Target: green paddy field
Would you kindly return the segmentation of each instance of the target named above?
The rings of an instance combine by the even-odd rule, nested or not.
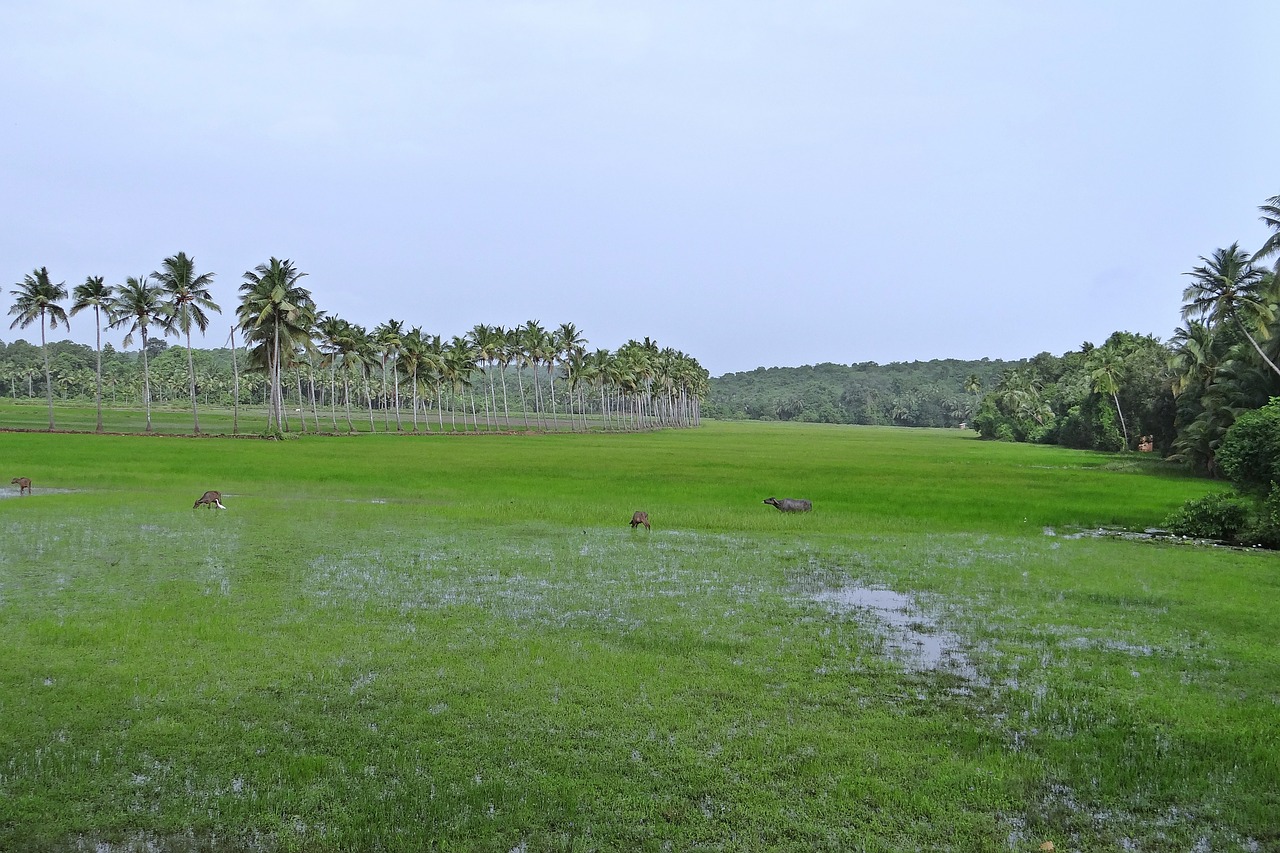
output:
[[[781,424],[709,423],[700,429],[636,434],[311,436],[290,440],[0,433],[0,851],[844,850],[1061,851],[1280,850],[1280,554],[1092,535],[1101,526],[1141,530],[1217,486],[1145,458],[978,441],[971,432]],[[3,404],[0,426],[43,426],[43,409]],[[767,496],[811,498],[812,513],[784,515],[761,503]],[[191,508],[204,489],[221,489],[227,511]],[[201,412],[205,430],[227,429],[229,413]],[[83,428],[91,410],[59,412],[59,421]],[[652,532],[627,526],[635,509],[650,512]],[[10,477],[31,476],[35,494],[19,498]],[[169,413],[164,429],[186,429],[190,414]]]

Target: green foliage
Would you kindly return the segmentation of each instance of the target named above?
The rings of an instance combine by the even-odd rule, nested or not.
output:
[[[1280,482],[1280,397],[1273,397],[1267,405],[1259,409],[1242,414],[1227,431],[1218,449],[1217,462],[1223,474],[1241,491],[1260,496],[1273,493],[1275,483]]]
[[[1167,364],[1170,352],[1156,338],[1116,331],[1101,348],[1085,342],[1081,349],[1056,357],[1046,352],[1005,371],[982,401],[973,423],[983,437],[996,438],[1003,423],[1019,442],[1054,443],[1073,448],[1117,451],[1126,448],[1125,429],[1133,446],[1138,435],[1154,435],[1157,447],[1167,449],[1172,442],[1175,410]]]
[[[969,361],[950,359],[925,362],[897,362],[885,365],[870,362],[848,365],[828,363],[799,367],[761,367],[749,372],[730,373],[710,380],[710,393],[703,413],[721,419],[789,420],[810,422],[879,425],[954,427],[972,420],[979,389],[990,383],[1012,362],[987,360]]]
[[[1166,518],[1163,526],[1175,534],[1187,537],[1234,541],[1250,522],[1249,507],[1237,498],[1224,493],[1212,493],[1204,497],[1191,500]]]

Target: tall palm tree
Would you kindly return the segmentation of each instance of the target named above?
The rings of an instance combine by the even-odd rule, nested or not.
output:
[[[212,299],[209,290],[214,276],[213,272],[195,275],[194,259],[180,252],[163,260],[161,270],[152,272],[151,277],[159,285],[167,299],[167,321],[165,325],[165,334],[182,332],[186,337],[190,399],[193,412],[193,428],[195,435],[200,433],[196,400],[196,379],[191,346],[191,326],[195,324],[203,335],[207,328],[209,320],[205,310],[220,313],[220,308]]]
[[[486,377],[488,391],[485,408],[487,427],[492,428],[491,412],[496,417],[496,402],[495,385],[492,373],[492,365],[497,362],[501,346],[505,343],[494,328],[484,324],[477,324],[470,332],[468,338],[478,360],[482,374]]]
[[[349,322],[334,316],[326,316],[319,325],[319,331],[323,348],[330,366],[332,378],[340,369],[343,380],[343,394],[345,414],[349,433],[355,433],[351,410],[351,401],[350,378],[359,363],[360,339],[355,326]],[[335,430],[337,426],[335,411],[334,418]],[[336,400],[336,389],[331,396]]]
[[[400,355],[397,361],[397,367],[403,371],[410,384],[412,395],[412,426],[414,434],[418,432],[419,387],[420,389],[419,370],[426,355],[427,340],[420,327],[414,326],[402,337]]]
[[[135,333],[141,336],[141,353],[143,368],[143,397],[146,415],[145,432],[152,432],[151,394],[148,357],[149,329],[153,326],[164,328],[166,316],[160,287],[149,284],[147,276],[127,277],[125,284],[118,288],[110,328],[128,327],[122,345],[126,348],[131,345]]]
[[[1124,367],[1123,358],[1110,347],[1105,345],[1094,350],[1090,353],[1086,362],[1091,384],[1096,392],[1111,395],[1121,423],[1125,451],[1129,449],[1129,441],[1127,427],[1118,395],[1122,382]]]
[[[520,396],[522,415],[526,431],[530,428],[528,413],[528,407],[524,387],[524,367],[526,363],[526,352],[524,348],[525,331],[523,327],[506,330],[505,352],[508,359],[516,364],[517,372],[518,388]]]
[[[494,351],[496,360],[499,366],[501,385],[503,393],[503,408],[504,428],[510,429],[510,420],[506,376],[509,366],[516,355],[511,343],[511,335],[504,327],[498,325],[491,328],[494,339]]]
[[[554,364],[557,359],[566,366],[566,384],[572,389],[574,385],[569,361],[573,354],[582,352],[587,340],[574,323],[563,323],[553,332],[551,351],[554,378]],[[574,429],[571,392],[568,400],[570,427]]]
[[[397,360],[401,352],[405,333],[402,321],[390,319],[373,330],[373,340],[382,366],[384,397],[388,378],[388,364]],[[393,368],[395,388],[393,398],[397,431],[402,431],[399,395],[399,371]],[[384,429],[389,432],[389,423],[384,405]]]
[[[310,342],[310,329],[315,317],[315,307],[309,291],[297,283],[308,274],[297,270],[290,260],[273,258],[242,275],[243,282],[240,286],[241,303],[236,312],[247,343],[253,342],[259,345],[266,356],[264,362],[271,384],[271,402],[268,429],[273,421],[275,430],[283,431],[282,360],[286,351],[291,355],[302,341]]]
[[[369,377],[371,372],[370,368],[378,359],[372,336],[362,325],[350,323],[346,333],[346,351],[344,355],[344,361],[349,363],[353,369],[359,369],[366,401],[370,425],[370,432],[376,432],[373,407],[373,396]]]
[[[1184,274],[1192,278],[1192,283],[1184,289],[1182,315],[1184,319],[1203,318],[1212,329],[1228,321],[1234,321],[1263,361],[1279,376],[1280,368],[1269,358],[1250,332],[1250,328],[1264,336],[1269,336],[1268,326],[1276,320],[1275,311],[1266,296],[1267,277],[1265,271],[1252,265],[1249,254],[1239,249],[1238,243],[1233,243],[1229,248],[1215,250],[1211,258],[1200,257],[1204,264]]]
[[[451,397],[451,413],[453,417],[453,427],[456,432],[456,411],[458,395],[464,390],[472,391],[474,384],[471,376],[477,370],[477,357],[469,341],[460,336],[454,336],[446,347],[443,362],[444,378],[449,388]],[[478,423],[475,419],[474,398],[472,393],[473,420],[478,433]],[[466,409],[464,404],[463,413],[464,428],[466,425]]]
[[[66,312],[58,303],[68,296],[64,282],[52,283],[46,267],[42,267],[27,275],[10,293],[17,298],[9,311],[9,315],[18,315],[9,328],[25,328],[38,321],[41,331],[41,348],[43,356],[48,400],[49,426],[51,432],[55,427],[51,378],[46,342],[45,326],[55,330],[60,323],[70,330]]]
[[[77,286],[72,292],[73,304],[69,313],[74,316],[82,310],[92,307],[95,314],[96,352],[96,393],[95,398],[97,414],[96,429],[99,433],[103,431],[102,406],[102,357],[101,336],[103,313],[110,321],[115,289],[113,285],[105,285],[103,276],[88,276],[83,284]]]

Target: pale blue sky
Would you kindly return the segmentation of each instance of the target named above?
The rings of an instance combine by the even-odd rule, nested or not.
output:
[[[1255,208],[1280,188],[1274,145],[1280,126],[1270,95],[1280,4],[1272,2],[676,2],[77,2],[0,0],[0,186],[0,278],[5,290],[41,264],[70,287],[93,273],[118,283],[182,249],[217,275],[214,296],[225,308],[203,343],[224,343],[242,273],[272,255],[293,259],[321,308],[371,327],[391,317],[449,337],[479,324],[576,323],[595,347],[647,336],[696,356],[714,374],[771,365],[1057,354],[1120,329],[1168,338],[1177,324],[1183,276],[1201,256],[1237,240],[1252,250],[1266,237]],[[90,343],[91,320],[78,315],[71,336]],[[39,335],[0,327],[0,340]]]

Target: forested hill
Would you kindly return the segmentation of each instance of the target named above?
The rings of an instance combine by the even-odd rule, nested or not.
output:
[[[871,362],[849,365],[825,363],[814,366],[758,368],[748,372],[730,373],[710,380],[709,396],[702,412],[709,417],[728,419],[755,419],[938,427],[958,425],[972,419],[983,393],[993,388],[1004,370],[1026,363],[1022,361],[940,359],[923,362],[896,362],[884,365]]]

